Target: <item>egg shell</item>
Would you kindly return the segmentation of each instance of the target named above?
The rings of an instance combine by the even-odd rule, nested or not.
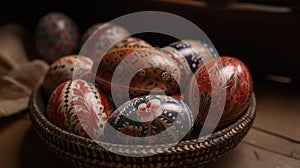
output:
[[[174,48],[172,47],[167,46],[165,47],[160,49],[160,51],[166,54],[166,56],[167,56],[175,62],[180,71],[181,79],[181,86],[187,85],[186,84],[186,82],[190,79],[193,72],[191,70],[188,62],[185,58],[183,54]]]
[[[134,37],[128,37],[120,41],[112,47],[115,48],[120,48],[124,47],[133,48],[153,48],[149,43],[141,39]]]
[[[83,34],[80,41],[80,48],[81,48],[91,35],[95,32],[102,26],[106,23],[97,23],[93,25],[88,28]]]
[[[56,12],[51,12],[42,17],[39,22],[36,28],[35,40],[35,44],[37,52],[39,56],[50,64],[54,61],[62,56],[71,54],[75,54],[78,48],[79,39],[80,37],[79,32],[79,28],[71,18],[66,15],[62,13]]]
[[[108,121],[111,127],[106,127],[105,132],[106,136],[110,142],[114,143],[127,144],[158,144],[179,142],[183,138],[187,135],[190,130],[192,126],[193,121],[193,117],[191,112],[189,108],[184,102],[165,95],[149,95],[135,98],[125,103],[112,113]],[[144,138],[137,138],[142,137]]]
[[[184,101],[184,93],[182,93],[178,91],[179,92],[177,92],[173,95],[172,96],[173,98]]]
[[[169,44],[169,46],[175,49],[184,55],[184,56],[189,64],[191,70],[194,72],[203,64],[203,61],[207,61],[213,58],[218,57],[218,53],[213,47],[202,41],[196,40],[182,40],[180,41],[179,41]]]
[[[194,82],[191,82],[190,88],[189,95],[184,98],[193,100],[189,102],[194,102],[199,103],[199,110],[195,109],[195,104],[189,104],[191,109],[198,111],[198,114],[195,125],[194,130],[200,131],[205,121],[208,114],[210,108],[217,109],[223,109],[223,113],[217,127],[219,129],[232,123],[240,117],[246,109],[248,107],[253,90],[253,85],[252,78],[250,72],[244,63],[238,59],[233,57],[224,56],[213,59],[206,64],[204,64],[196,71],[195,76],[197,86],[194,85]],[[224,109],[222,108],[224,104],[221,103],[224,96],[226,97]],[[218,103],[212,105],[212,95],[214,95],[214,101]],[[200,91],[198,92],[194,89],[196,88]],[[218,116],[213,116],[212,119],[217,117]],[[212,93],[212,89],[216,90]],[[213,125],[208,124],[209,127]],[[211,112],[216,115],[213,111]],[[227,95],[222,96],[223,94]]]
[[[166,95],[173,95],[178,89],[178,85],[180,81],[180,76],[178,68],[175,62],[166,56],[161,52],[156,50],[143,48],[116,48],[106,53],[104,57],[97,68],[96,79],[97,82],[109,95],[113,86],[113,90],[119,95],[113,95],[118,97],[121,102],[123,103],[128,100],[128,95],[127,98],[125,94],[129,92],[130,99],[136,97],[148,94],[155,89],[163,91]]]
[[[48,96],[53,92],[58,85],[65,81],[73,79],[87,79],[88,77],[92,72],[93,61],[90,59],[86,57],[77,55],[69,55],[67,56],[61,57],[51,64],[46,74],[42,85],[43,85],[45,91]]]
[[[81,47],[80,54],[88,57],[95,61],[96,60],[100,57],[108,50],[121,40],[122,40],[130,35],[128,31],[126,29],[119,25],[114,23],[106,22],[108,23],[98,23],[90,27],[84,34],[81,41],[82,41]]]
[[[47,107],[47,115],[50,122],[61,128],[65,130],[84,137],[93,139],[98,140],[102,140],[104,135],[104,129],[106,124],[109,117],[113,111],[113,107],[107,96],[100,90],[96,88],[93,84],[80,79],[67,81],[58,86],[55,90],[51,95],[48,102]]]

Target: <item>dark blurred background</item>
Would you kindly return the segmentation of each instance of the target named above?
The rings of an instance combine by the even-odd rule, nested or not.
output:
[[[300,56],[299,52],[300,36],[300,22],[299,1],[295,0],[184,0],[167,0],[145,1],[140,0],[120,1],[116,0],[104,1],[52,1],[48,0],[40,1],[28,0],[30,1],[12,0],[0,0],[0,24],[15,22],[24,26],[28,32],[29,39],[28,43],[31,43],[36,25],[39,19],[48,12],[57,11],[63,12],[72,18],[78,25],[82,33],[90,26],[98,22],[106,22],[128,13],[146,10],[155,10],[173,13],[183,17],[197,24],[208,36],[214,44],[220,55],[227,55],[237,57],[247,64],[255,80],[266,79],[276,80],[285,83],[291,83],[295,86],[299,83],[300,71]],[[170,39],[166,38],[154,38],[143,36],[143,38],[153,44],[164,45],[168,44]]]

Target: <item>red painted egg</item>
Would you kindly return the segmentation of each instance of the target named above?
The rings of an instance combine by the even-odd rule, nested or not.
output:
[[[110,101],[106,95],[102,91],[98,89],[92,84],[83,80],[78,79],[76,80],[71,80],[64,82],[57,87],[50,97],[47,106],[47,114],[48,118],[52,123],[61,128],[72,133],[97,140],[103,140],[105,126],[109,117],[113,111],[113,107]]]
[[[43,83],[43,86],[48,96],[55,90],[55,88],[63,82],[68,80],[75,79],[86,79],[86,78],[92,71],[93,61],[90,59],[86,57],[77,55],[70,55],[62,57],[61,57],[51,64],[47,73],[45,76]]]
[[[104,52],[105,52],[111,48],[118,42],[129,36],[130,36],[129,32],[124,28],[121,26],[114,23],[98,23],[89,28],[84,34],[81,41],[82,41],[81,47],[80,54],[91,58],[91,59],[95,61],[96,60],[104,54]]]
[[[135,98],[125,103],[112,113],[108,121],[111,127],[107,126],[105,129],[106,136],[111,143],[120,144],[150,144],[177,143],[186,136],[189,132],[192,126],[193,121],[193,117],[191,112],[189,108],[184,102],[165,95],[149,95]]]
[[[216,110],[223,109],[220,114],[220,120],[218,123],[217,128],[221,128],[228,125],[232,123],[239,118],[246,109],[248,107],[253,90],[252,78],[250,73],[248,69],[244,63],[238,59],[233,57],[223,56],[222,57],[214,59],[203,65],[197,70],[195,74],[195,78],[197,82],[197,86],[196,87],[192,81],[190,87],[189,94],[185,99],[193,99],[189,102],[195,102],[195,104],[189,104],[192,110],[198,111],[198,114],[194,130],[200,131],[204,123],[210,109],[211,107],[212,119],[218,118]],[[199,110],[195,109],[198,102]],[[210,122],[208,120],[208,125]]]
[[[126,100],[143,95],[147,95],[151,92],[160,91],[165,93],[162,94],[173,95],[178,89],[178,84],[180,81],[180,75],[176,63],[159,51],[151,49],[131,48],[116,48],[106,53],[102,60],[97,68],[96,80],[99,84],[107,93],[111,94],[111,90],[118,95],[112,95],[113,99],[115,96],[119,98],[122,103],[124,97],[125,101]],[[129,96],[125,96],[129,94]]]
[[[62,56],[66,55],[73,54],[77,52],[79,40],[79,29],[72,19],[66,15],[62,13],[56,12],[52,12],[42,17],[38,24],[36,29],[35,40],[36,49],[39,56],[49,63],[51,63]]]

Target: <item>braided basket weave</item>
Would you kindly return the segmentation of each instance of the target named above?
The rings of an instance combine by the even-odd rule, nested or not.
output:
[[[141,145],[134,147],[148,153],[160,153],[154,155],[142,157],[130,157],[125,155],[127,154],[131,148],[125,145],[113,144],[103,144],[107,147],[117,149],[119,153],[124,153],[124,155],[119,155],[103,148],[99,144],[92,140],[81,137],[61,129],[49,122],[44,115],[46,105],[40,88],[34,91],[29,102],[30,114],[34,129],[43,142],[59,157],[74,167],[197,167],[201,167],[209,162],[218,158],[238,145],[248,132],[251,127],[255,117],[256,109],[256,102],[254,94],[253,96],[250,105],[242,116],[236,122],[221,130],[215,132],[210,135],[209,138],[201,142],[194,140],[181,141],[177,145],[170,148],[167,148],[162,145],[151,146]]]

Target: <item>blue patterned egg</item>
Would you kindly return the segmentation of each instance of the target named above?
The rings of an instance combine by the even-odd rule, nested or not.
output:
[[[113,143],[124,144],[153,144],[174,143],[178,142],[186,136],[190,130],[193,122],[193,115],[188,106],[182,101],[169,96],[163,95],[148,95],[135,98],[125,103],[112,113],[112,114],[108,120],[108,122],[111,127],[107,126],[104,131],[108,140]]]
[[[80,35],[79,34],[79,29],[72,19],[66,15],[62,13],[56,12],[51,12],[42,17],[38,24],[36,28],[35,42],[37,53],[40,57],[49,63],[51,63],[62,56],[76,53],[77,52]]]
[[[201,41],[195,40],[181,40],[183,41],[179,41],[169,44],[170,47],[174,48],[184,55],[184,56],[188,62],[191,70],[194,72],[201,66],[204,60],[209,60],[213,58],[218,57],[218,53],[213,47],[206,43]]]

